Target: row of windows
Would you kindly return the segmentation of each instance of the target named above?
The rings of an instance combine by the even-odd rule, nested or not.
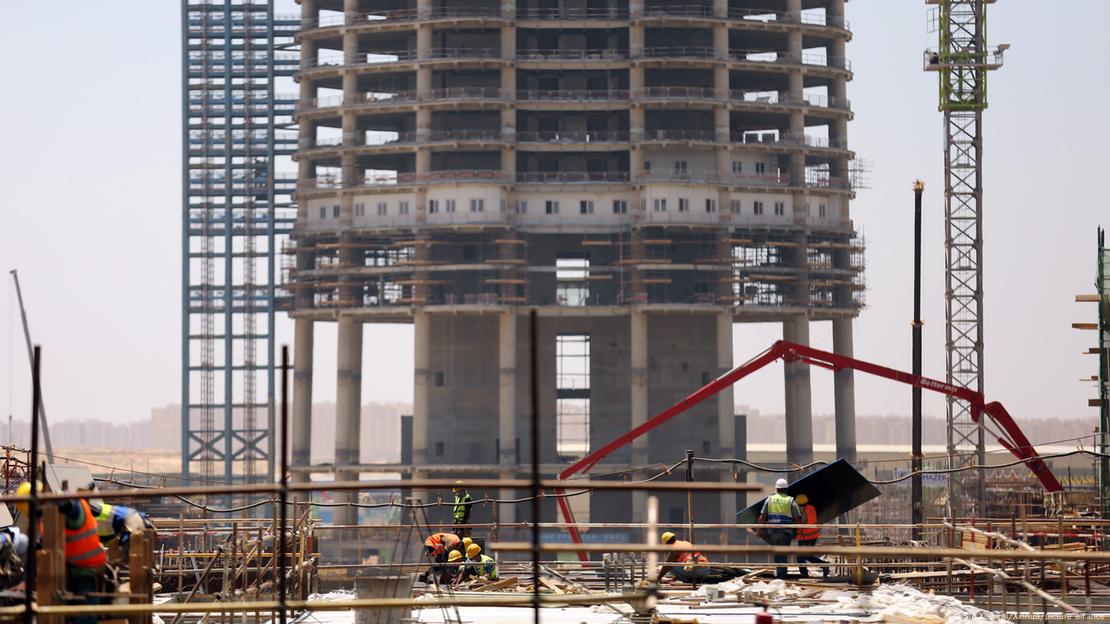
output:
[[[428,212],[433,215],[440,212],[451,213],[456,212],[456,200],[452,199],[443,200],[431,199],[428,202]],[[595,214],[595,200],[582,200],[578,202],[579,214]],[[612,214],[628,214],[628,200],[612,200]],[[560,214],[560,200],[545,200],[544,205],[544,214]],[[655,198],[652,203],[653,212],[668,212],[668,198]],[[470,203],[470,212],[484,212],[484,198],[471,198]],[[717,210],[717,200],[708,198],[704,200],[704,212],[714,214]],[[683,213],[690,212],[691,204],[689,198],[678,198],[678,212]],[[764,215],[765,203],[760,200],[752,201],[752,215]],[[742,215],[742,200],[731,200],[729,207],[731,214]],[[778,216],[785,216],[785,202],[777,201],[773,203],[773,215]],[[409,201],[399,201],[397,215],[409,215],[410,205]],[[381,216],[389,215],[387,202],[378,202],[376,206],[376,215]],[[526,214],[528,209],[528,200],[518,200],[516,204],[516,213]],[[354,208],[354,217],[365,217],[365,203],[355,203]],[[826,204],[818,204],[818,218],[826,218],[827,214]],[[320,219],[328,219],[329,206],[320,206],[319,211]],[[340,218],[340,205],[335,205],[330,207],[333,218]],[[647,212],[647,199],[641,199],[640,212]],[[505,203],[502,199],[501,212],[505,211]]]

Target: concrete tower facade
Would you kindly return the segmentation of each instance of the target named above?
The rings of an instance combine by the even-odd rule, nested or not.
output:
[[[293,460],[308,465],[314,322],[338,322],[337,465],[339,479],[357,477],[363,322],[414,324],[413,463],[435,475],[466,469],[509,475],[529,460],[529,310],[538,309],[541,459],[547,466],[563,465],[650,417],[731,366],[734,322],[779,322],[788,340],[807,343],[811,321],[831,321],[836,352],[852,355],[852,322],[862,302],[862,249],[849,216],[848,81],[844,0],[703,0],[676,4],[641,0],[302,0],[296,259],[289,277],[296,322]],[[637,466],[675,462],[689,448],[701,456],[734,457],[736,436],[732,393],[724,393],[611,457],[609,463]],[[809,367],[791,364],[785,373],[789,461],[804,463],[812,458]],[[851,371],[836,377],[837,440],[843,456],[854,456],[854,409]],[[590,504],[593,521],[626,519],[644,508],[636,498],[605,495]],[[732,499],[697,506],[699,522],[733,516]]]

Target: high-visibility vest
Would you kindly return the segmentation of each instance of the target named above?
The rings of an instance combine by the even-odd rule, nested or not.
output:
[[[449,533],[435,533],[425,540],[425,546],[432,549],[433,554],[438,555],[452,549],[462,541],[457,535]]]
[[[498,576],[498,569],[495,560],[491,557],[485,554],[481,554],[479,560],[467,559],[474,574],[488,578],[490,580],[497,580]]]
[[[799,528],[797,535],[797,540],[817,540],[820,536],[820,529],[816,527]],[[817,524],[817,513],[815,508],[812,504],[807,504],[802,507],[803,521],[806,524]]]
[[[455,523],[462,523],[466,518],[469,509],[469,505],[472,501],[470,494],[465,492],[461,494],[455,494],[454,498],[453,515]]]
[[[101,546],[98,533],[97,521],[87,501],[83,499],[78,499],[83,511],[84,521],[82,526],[77,529],[70,529],[67,524],[65,531],[65,555],[67,565],[84,568],[99,568],[105,565],[106,559],[106,552]]]
[[[792,507],[794,503],[794,497],[776,492],[769,497],[766,509],[768,523],[773,524],[788,524],[793,523]]]
[[[703,563],[708,560],[699,552],[695,551],[692,543],[684,540],[676,540],[671,543],[672,547],[680,551],[675,560],[676,562],[683,563],[690,561],[697,563]]]

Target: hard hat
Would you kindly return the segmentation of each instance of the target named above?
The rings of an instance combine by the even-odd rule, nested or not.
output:
[[[776,489],[785,489],[789,486],[787,480],[783,478],[779,478],[775,483]]]
[[[674,533],[669,531],[663,532],[660,539],[663,544],[669,544],[674,541],[676,537]]]
[[[462,554],[457,550],[452,550],[448,555],[448,562],[454,562],[458,561],[462,559]]]
[[[809,501],[807,494],[800,494],[795,497],[798,504],[801,505],[807,504]]]
[[[462,490],[463,488],[463,483],[460,479],[460,481],[456,481],[453,488],[452,489],[453,492],[458,492]]]
[[[468,548],[472,543],[473,545],[473,541],[471,537],[467,536],[462,538],[462,542],[463,546]]]
[[[466,554],[468,558],[474,558],[478,557],[481,552],[481,547],[477,544],[472,543],[466,547]]]
[[[31,482],[25,481],[20,483],[16,491],[16,495],[21,496],[29,496],[31,493]],[[19,512],[25,516],[29,514],[29,503],[24,501],[15,503],[15,507]],[[42,487],[40,483],[36,491],[42,492]]]

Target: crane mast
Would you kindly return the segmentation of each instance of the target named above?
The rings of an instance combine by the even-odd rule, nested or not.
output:
[[[1008,46],[988,51],[986,35],[987,6],[995,0],[926,0],[927,4],[938,5],[932,16],[939,36],[938,48],[925,51],[925,69],[939,74],[939,109],[944,115],[945,138],[944,155],[946,323],[946,382],[982,393],[984,389],[983,377],[982,152],[982,117],[987,105],[987,73],[1002,66],[1002,54]],[[982,423],[973,417],[972,405],[949,394],[946,401],[947,453],[951,469],[985,464],[985,437]],[[949,481],[950,511],[954,517],[972,515],[983,509],[984,485],[982,470],[954,472]]]

